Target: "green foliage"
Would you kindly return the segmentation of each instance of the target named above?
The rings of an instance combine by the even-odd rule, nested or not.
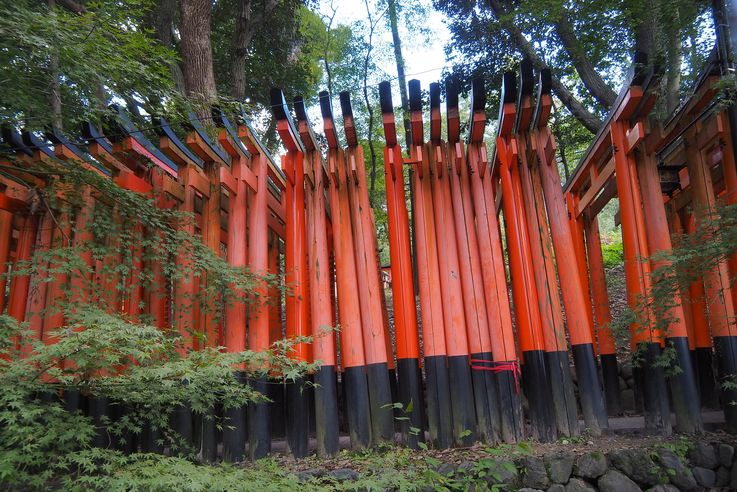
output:
[[[44,341],[8,315],[0,318],[0,483],[11,487],[46,488],[147,489],[230,490],[229,484],[249,475],[223,467],[222,472],[197,466],[185,460],[158,456],[123,456],[115,451],[91,448],[93,438],[99,434],[109,441],[121,441],[148,428],[159,430],[164,447],[189,459],[197,458],[195,451],[185,446],[169,424],[172,410],[183,405],[202,416],[219,404],[227,409],[265,400],[265,396],[236,380],[234,370],[244,371],[248,378],[263,376],[267,368],[281,373],[280,377],[294,380],[317,366],[289,358],[294,345],[310,339],[284,340],[265,352],[224,353],[216,340],[208,340],[202,329],[184,323],[177,318],[152,326],[155,317],[121,315],[121,310],[137,288],[166,297],[178,284],[200,277],[201,292],[176,310],[186,319],[191,319],[193,306],[218,321],[224,306],[234,303],[260,303],[254,288],[264,282],[268,288],[273,279],[252,275],[247,269],[233,267],[186,230],[192,226],[192,215],[154,206],[153,198],[124,190],[108,179],[73,163],[54,162],[27,167],[27,176],[43,177],[47,186],[35,190],[35,213],[58,232],[59,242],[38,248],[30,261],[17,263],[9,277],[33,275],[32,292],[52,281],[61,289],[52,310],[27,313],[29,318],[62,314],[63,324],[57,329],[44,331]],[[85,397],[103,399],[113,408],[125,408],[124,416],[95,423],[88,417],[66,411],[61,398],[65,392],[78,392]],[[200,350],[192,350],[192,337],[199,340]],[[226,420],[217,420],[218,427],[232,425]],[[221,475],[210,481],[208,473]],[[93,275],[104,281],[92,283]],[[95,198],[91,208],[88,197]]]
[[[77,128],[81,120],[98,117],[98,110],[106,105],[109,93],[124,98],[139,94],[159,99],[172,90],[168,62],[176,58],[176,54],[160,45],[148,30],[132,27],[140,24],[154,2],[147,0],[127,0],[123,2],[104,0],[86,2],[87,13],[75,14],[60,7],[48,8],[44,2],[22,0],[0,4],[0,77],[3,87],[0,97],[0,118],[7,123],[15,123],[34,129],[47,127],[53,122],[50,108],[52,75],[55,70],[51,60],[56,59],[58,63],[57,73],[61,81],[61,103],[65,110],[66,126]]]
[[[602,252],[605,269],[609,269],[623,264],[624,258],[623,244],[621,241],[602,245]]]

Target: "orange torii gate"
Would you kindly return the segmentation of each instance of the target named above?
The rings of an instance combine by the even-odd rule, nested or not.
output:
[[[212,120],[218,138],[211,139],[199,119],[191,114],[182,139],[163,117],[151,119],[159,139],[154,145],[120,107],[107,123],[109,140],[91,124],[84,125],[85,144],[73,142],[57,131],[41,136],[4,127],[8,171],[0,177],[0,273],[11,271],[38,252],[64,244],[77,247],[94,240],[88,226],[96,208],[110,205],[90,190],[81,190],[83,206],[39,211],[28,188],[46,185],[26,170],[33,163],[88,167],[128,190],[151,197],[159,208],[177,208],[193,215],[185,230],[235,267],[245,267],[255,274],[285,274],[284,327],[279,303],[268,305],[238,292],[221,292],[204,305],[197,299],[214,284],[207,271],[172,279],[138,246],[97,261],[85,255],[85,277],[51,276],[53,258],[37,278],[0,275],[0,288],[9,287],[10,298],[0,298],[0,309],[28,324],[37,339],[54,344],[53,330],[63,326],[70,314],[61,309],[65,301],[101,303],[108,310],[182,334],[181,352],[222,346],[228,352],[263,351],[280,338],[313,337],[312,343],[297,343],[290,357],[323,363],[314,373],[287,384],[274,367],[233,368],[236,378],[271,397],[273,401],[228,410],[222,436],[222,459],[258,458],[269,454],[284,425],[288,453],[298,458],[309,454],[313,422],[317,454],[329,456],[339,451],[341,431],[349,435],[353,449],[394,440],[396,426],[411,447],[425,441],[436,447],[518,441],[528,434],[545,441],[580,433],[578,403],[585,426],[597,435],[620,410],[618,364],[596,215],[616,195],[620,204],[628,302],[643,315],[631,327],[632,351],[643,350],[644,362],[635,372],[648,428],[670,433],[672,405],[680,432],[702,431],[699,400],[715,405],[713,359],[720,381],[737,374],[735,311],[737,295],[728,283],[737,270],[737,257],[718,262],[691,285],[682,285],[664,314],[639,303],[657,288],[652,273],[669,264],[655,253],[672,250],[671,233],[696,233],[719,211],[718,200],[737,204],[737,174],[729,118],[714,99],[719,76],[713,64],[699,81],[694,96],[662,128],[650,120],[658,74],[633,70],[604,126],[567,183],[561,187],[554,139],[548,125],[552,104],[550,73],[523,60],[517,73],[504,74],[494,149],[487,148],[486,89],[481,79],[472,81],[467,135],[461,135],[458,81],[446,84],[446,138],[442,132],[441,85],[429,86],[429,133],[426,137],[420,81],[409,82],[411,147],[404,156],[397,138],[390,83],[380,83],[394,335],[391,339],[364,159],[348,92],[340,93],[345,145],[340,141],[328,92],[319,94],[327,156],[308,117],[304,98],[294,98],[294,118],[281,90],[272,90],[272,108],[285,150],[279,169],[242,114],[233,123],[217,108]],[[64,390],[67,409],[86,411],[100,427],[95,445],[163,452],[156,429],[144,429],[140,437],[110,443],[102,422],[125,415],[110,402]],[[175,430],[209,462],[218,459],[217,407],[199,416],[184,407],[171,409]],[[721,394],[728,430],[737,430],[737,411],[729,403],[737,392],[728,389]],[[655,359],[670,346],[681,372],[666,375]],[[253,298],[280,298],[279,290],[259,283]],[[121,279],[112,267],[115,261],[131,261],[133,274]],[[152,282],[142,285],[134,273],[150,267]],[[160,231],[146,231],[133,219],[130,234],[155,235]],[[570,373],[570,358],[576,367],[577,394]],[[193,259],[181,256],[179,266],[193,268]],[[409,213],[405,185],[411,189],[413,211]],[[521,394],[530,404],[523,416]]]

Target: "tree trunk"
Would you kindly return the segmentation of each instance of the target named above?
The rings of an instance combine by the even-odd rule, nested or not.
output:
[[[575,33],[569,18],[569,13],[564,9],[561,16],[555,24],[555,30],[572,61],[584,85],[594,98],[608,111],[615,102],[617,95],[604,81],[586,55]]]
[[[153,28],[160,42],[165,46],[169,48],[175,48],[173,33],[174,29],[174,22],[177,6],[177,0],[158,0],[155,8],[151,11],[150,20],[150,24]],[[182,69],[177,60],[171,60],[170,65],[172,79],[177,90],[182,93],[185,93],[185,87]]]
[[[50,90],[50,104],[52,111],[52,126],[58,130],[62,130],[62,108],[59,77],[59,59],[57,46],[52,46],[50,52],[49,64]],[[56,0],[47,0],[48,8],[53,11],[56,5]]]
[[[402,116],[405,133],[406,148],[409,151],[411,144],[411,130],[409,112],[409,107],[406,78],[405,73],[405,64],[402,53],[401,43],[401,39],[399,35],[397,13],[395,0],[388,0],[388,12],[392,34],[394,54],[400,91],[400,96],[402,108]]]
[[[507,31],[512,41],[526,58],[530,59],[534,66],[539,69],[550,68],[538,54],[519,28],[515,25],[513,21],[507,17],[500,0],[489,0],[489,5],[494,15],[501,26]],[[561,101],[582,124],[586,128],[594,134],[598,132],[602,125],[602,120],[588,110],[570,91],[561,81],[557,76],[552,75],[552,89]]]
[[[200,117],[206,118],[209,114],[209,106],[216,100],[217,94],[213,66],[211,39],[211,20],[212,2],[208,0],[181,0],[181,11],[182,17],[180,50],[183,62],[184,82],[186,94],[200,103],[202,107],[198,108],[197,112]]]
[[[245,98],[246,86],[246,79],[245,74],[247,49],[253,35],[253,31],[250,27],[251,11],[251,0],[240,0],[233,36],[231,50],[231,74],[232,80],[231,95],[235,100],[240,101]]]
[[[678,107],[680,102],[680,94],[681,72],[683,59],[680,32],[675,29],[670,29],[668,33],[667,62],[668,69],[665,84],[665,91],[666,109],[668,117],[673,114]]]
[[[371,11],[368,0],[365,0],[365,4],[369,23],[369,34],[367,50],[364,60],[363,75],[363,93],[365,102],[369,116],[368,139],[371,166],[370,173],[370,192],[372,204],[374,199],[376,176],[376,153],[374,148],[373,135],[373,129],[374,117],[370,99],[368,93],[368,71],[373,45],[373,37],[376,26],[376,24],[372,18]]]

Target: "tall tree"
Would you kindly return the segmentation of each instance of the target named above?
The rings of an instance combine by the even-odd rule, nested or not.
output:
[[[214,74],[211,35],[212,0],[181,0],[181,38],[180,47],[183,63],[184,82],[186,93],[196,101],[206,106],[215,101],[217,97],[217,91]],[[199,107],[197,112],[206,115],[209,111]]]
[[[398,25],[397,5],[395,0],[387,0],[388,6],[388,14],[392,36],[394,56],[397,70],[397,78],[399,84],[403,123],[405,132],[405,140],[408,150],[411,144],[411,129],[409,115],[409,105],[405,72],[405,63],[402,52],[402,45]]]

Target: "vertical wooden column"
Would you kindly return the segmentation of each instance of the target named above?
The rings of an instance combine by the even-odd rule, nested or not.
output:
[[[8,269],[10,258],[10,254],[12,235],[13,213],[7,210],[0,209],[0,313],[4,312],[5,304],[5,296],[7,280],[6,276]]]
[[[708,408],[719,408],[719,390],[715,379],[714,366],[714,356],[713,343],[709,323],[703,278],[698,278],[689,285],[687,297],[691,306],[691,317],[694,335],[694,351],[696,368],[702,405]],[[688,234],[695,234],[697,229],[695,217],[693,211],[682,211],[686,218],[683,222],[685,226],[684,231]]]
[[[406,203],[402,153],[397,141],[390,83],[385,81],[379,86],[382,115],[386,145],[384,149],[384,162],[387,208],[387,218],[390,246],[392,300],[394,317],[398,372],[398,400],[405,410],[412,403],[412,410],[408,416],[409,420],[403,421],[402,430],[410,445],[415,446],[418,441],[424,441],[424,422],[422,409],[424,405],[420,366],[420,357],[414,280],[412,272],[411,241],[409,226],[409,219]],[[409,426],[422,430],[419,435],[410,435]],[[428,368],[428,387],[431,376]],[[428,408],[428,414],[435,410]],[[437,440],[437,434],[430,439]],[[420,406],[415,402],[423,402]],[[431,428],[435,427],[431,421]]]
[[[410,80],[409,85],[410,109],[410,119],[412,134],[412,145],[409,161],[413,167],[411,184],[414,200],[415,247],[425,363],[425,370],[427,378],[427,395],[429,434],[432,443],[439,447],[449,447],[453,440],[452,420],[450,402],[447,380],[446,348],[444,327],[443,288],[447,288],[442,279],[441,266],[445,266],[440,257],[438,219],[435,215],[438,209],[433,199],[433,188],[439,186],[433,182],[431,174],[438,171],[432,168],[430,153],[434,151],[433,146],[424,144],[422,105],[420,84],[418,80]],[[399,177],[403,177],[400,167]],[[441,227],[445,227],[441,220]]]
[[[717,364],[719,381],[731,380],[737,373],[737,331],[735,306],[731,291],[730,278],[727,261],[723,260],[710,270],[705,272],[704,279],[705,300],[707,305]],[[698,138],[692,134],[685,141],[689,175],[696,225],[707,222],[716,214],[716,199],[714,193],[711,170],[698,146]],[[737,433],[737,406],[730,403],[737,400],[737,390],[722,388],[725,414],[725,427],[729,433]],[[699,228],[698,233],[708,235],[710,231]]]
[[[20,322],[26,321],[26,309],[31,277],[28,275],[16,275],[11,280],[9,298],[7,309],[7,314]],[[39,219],[36,215],[22,217],[19,222],[19,235],[16,248],[15,263],[31,261],[33,251],[33,247],[35,243]]]
[[[330,205],[332,224],[337,293],[338,315],[343,373],[343,383],[346,399],[349,431],[352,449],[361,449],[370,445],[372,432],[368,382],[366,375],[366,359],[362,329],[361,307],[356,295],[359,291],[356,264],[353,248],[354,238],[351,226],[350,207],[348,200],[348,186],[343,153],[339,145],[338,136],[334,124],[332,106],[329,93],[323,90],[320,94],[320,102],[325,134],[329,146],[328,158]]]
[[[26,320],[29,324],[29,329],[36,340],[41,340],[45,341],[43,334],[43,326],[47,292],[50,283],[45,280],[48,278],[48,261],[40,262],[39,269],[39,277],[37,287],[29,292],[29,297],[27,305],[27,318]],[[50,214],[44,213],[39,220],[39,227],[33,248],[36,252],[48,251],[51,247],[54,224]],[[15,219],[17,224],[22,225],[19,229],[19,239],[22,228],[23,218],[19,216]],[[10,309],[10,304],[13,297],[9,297],[8,302],[8,309]],[[16,245],[16,260],[18,252],[18,245]],[[10,278],[11,288],[13,280]]]
[[[307,251],[309,279],[311,333],[313,337],[313,354],[315,361],[322,361],[321,365],[314,374],[315,390],[315,423],[318,456],[333,456],[339,449],[337,392],[336,381],[336,351],[335,336],[332,328],[334,324],[331,291],[332,266],[329,255],[326,200],[325,193],[329,185],[327,170],[309,120],[303,98],[298,96],[294,102],[297,115],[300,138],[306,150],[304,164],[308,178],[305,189],[307,232]]]
[[[498,433],[505,442],[515,441],[522,438],[521,407],[516,381],[519,365],[516,354],[499,225],[494,194],[495,178],[490,171],[484,136],[486,120],[486,94],[483,79],[475,79],[472,84],[472,95],[466,161],[466,177],[469,183],[476,223],[478,246],[487,318],[487,326],[491,350],[480,354],[472,354],[475,369],[486,367],[485,375],[491,384],[487,393],[497,399]]]
[[[448,140],[447,151],[447,172],[448,190],[443,190],[444,200],[449,211],[445,211],[447,223],[454,225],[454,231],[448,233],[448,248],[452,253],[454,238],[460,282],[460,297],[465,325],[465,333],[460,330],[464,325],[446,324],[446,338],[448,354],[448,369],[450,380],[456,382],[450,386],[456,440],[467,445],[477,438],[475,430],[480,438],[490,443],[499,438],[495,431],[497,401],[492,390],[486,388],[486,370],[480,369],[470,361],[476,358],[475,354],[487,353],[492,350],[490,338],[478,241],[464,146],[460,138],[460,119],[458,107],[458,88],[450,82],[446,87],[447,125]],[[506,441],[514,441],[513,432],[508,432],[504,419],[500,419],[501,438]],[[473,432],[464,439],[459,437],[466,429]]]
[[[377,254],[376,231],[368,195],[363,149],[358,143],[351,105],[349,92],[345,91],[340,93],[340,99],[347,144],[344,155],[343,165],[347,176],[348,197],[350,204],[350,214],[354,237],[354,250],[358,283],[358,293],[361,310],[364,344],[367,366],[367,374],[373,431],[372,435],[374,442],[393,441],[394,431],[391,391],[385,333],[388,329],[382,309],[380,276]]]
[[[593,300],[595,325],[598,342],[598,349],[608,414],[612,416],[621,414],[621,404],[619,382],[619,373],[614,335],[611,329],[611,319],[610,306],[598,222],[596,216],[584,221],[589,274]]]
[[[577,409],[571,373],[558,286],[553,261],[553,250],[546,215],[539,168],[540,164],[536,149],[538,133],[547,131],[547,117],[551,105],[549,72],[542,71],[538,80],[538,93],[533,101],[534,75],[532,65],[527,59],[520,62],[520,78],[521,82],[517,104],[516,132],[519,145],[519,169],[523,203],[533,270],[545,352],[546,367],[555,422],[558,432],[565,436],[577,435],[579,431]]]
[[[649,255],[642,209],[642,202],[634,161],[628,154],[624,122],[614,121],[609,128],[614,151],[617,191],[619,196],[624,254],[625,274],[627,289],[628,303],[635,312],[642,312],[640,304],[650,293],[650,263],[645,260]],[[644,350],[644,364],[638,369],[644,377],[642,391],[644,399],[646,428],[661,431],[667,434],[671,433],[670,411],[663,371],[653,364],[661,352],[660,341],[662,337],[654,323],[651,313],[646,311],[642,321],[633,323],[631,327],[633,350]]]
[[[675,351],[675,365],[680,369],[670,376],[671,394],[678,430],[686,433],[703,432],[698,390],[692,360],[690,354],[686,321],[679,290],[675,287],[667,292],[670,298],[667,311],[659,313],[662,318],[659,323],[665,324],[665,338]],[[637,171],[640,185],[649,251],[652,256],[651,265],[657,278],[658,270],[666,272],[663,280],[668,281],[670,262],[658,256],[670,253],[672,246],[668,222],[663,201],[657,162],[652,154],[647,154],[642,144],[637,152]],[[644,125],[639,121],[630,132],[634,136],[644,136]]]

